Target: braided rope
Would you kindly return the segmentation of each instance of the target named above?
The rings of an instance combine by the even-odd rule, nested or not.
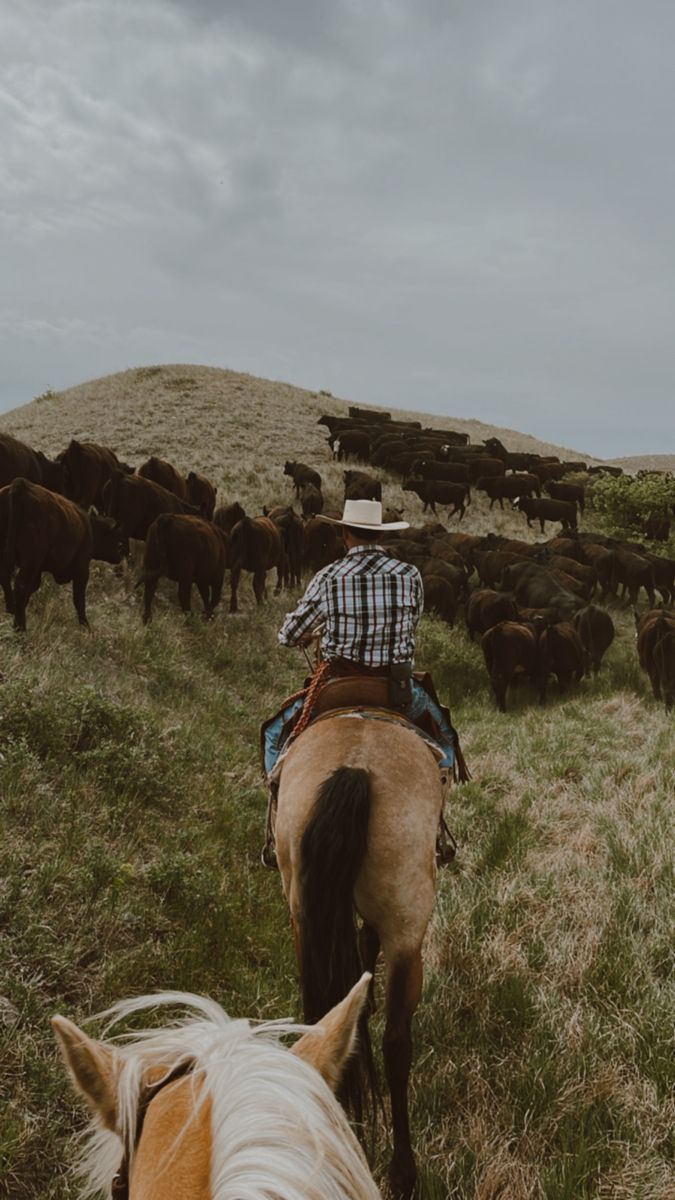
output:
[[[312,717],[318,694],[330,671],[330,663],[325,660],[319,663],[312,677],[306,693],[306,697],[301,715],[291,734],[292,739],[297,738],[308,726]],[[301,691],[298,696],[305,694]]]

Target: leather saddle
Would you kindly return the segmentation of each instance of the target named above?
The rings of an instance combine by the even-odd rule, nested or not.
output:
[[[312,720],[332,710],[346,709],[372,708],[390,710],[400,716],[405,714],[404,708],[393,706],[391,702],[389,680],[386,676],[356,675],[329,679],[321,688],[313,705]]]

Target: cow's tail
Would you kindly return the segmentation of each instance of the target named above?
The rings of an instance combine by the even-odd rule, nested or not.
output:
[[[307,1023],[315,1023],[343,998],[361,976],[363,970],[358,945],[354,903],[354,887],[366,855],[371,803],[370,777],[366,769],[338,767],[321,786],[302,838],[300,858],[301,908],[300,969],[304,1016]],[[339,1096],[352,1110],[357,1121],[363,1121],[367,1109],[374,1116],[378,1093],[366,1012],[360,1025],[357,1054],[348,1067]]]
[[[17,478],[10,485],[8,496],[7,533],[5,543],[2,549],[4,574],[11,575],[18,563],[17,548],[17,532],[20,526],[28,490],[28,482],[23,478]]]
[[[146,541],[143,570],[136,584],[137,588],[143,586],[149,580],[156,580],[169,574],[169,564],[166,543],[167,528],[170,521],[170,514],[163,513],[159,515],[149,528]]]

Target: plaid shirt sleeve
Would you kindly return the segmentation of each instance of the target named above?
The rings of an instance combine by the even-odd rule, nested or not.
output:
[[[417,628],[424,612],[424,588],[421,573],[416,569],[415,581],[417,593],[417,609],[414,621],[414,628]]]
[[[314,628],[326,615],[323,600],[323,583],[326,569],[318,572],[310,582],[303,597],[294,611],[288,614],[283,622],[278,635],[279,644],[294,647],[300,638]]]

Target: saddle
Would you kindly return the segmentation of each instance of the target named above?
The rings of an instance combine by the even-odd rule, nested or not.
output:
[[[356,675],[344,677],[330,678],[323,684],[316,697],[309,723],[318,717],[336,709],[358,709],[363,708],[390,709],[398,715],[405,715],[400,707],[395,707],[391,705],[389,679],[383,676]]]
[[[291,715],[283,725],[280,743],[286,745],[310,725],[333,711],[343,713],[350,710],[358,713],[367,710],[379,713],[382,718],[388,713],[394,718],[407,723],[437,744],[440,731],[432,715],[426,712],[413,719],[406,713],[406,704],[396,703],[396,689],[392,689],[391,673],[350,671],[346,674],[333,675],[328,673],[328,664],[322,664],[323,668],[306,680],[303,690],[285,701],[278,714],[264,723],[261,728],[261,760],[264,774],[264,738],[267,727],[283,714],[291,701],[302,697],[305,701],[302,710]],[[450,723],[450,710],[441,706],[430,674],[426,672],[414,672],[413,677],[439,707]],[[459,777],[464,778],[463,763],[460,752],[458,761],[462,764]],[[455,746],[459,753],[458,738]]]

